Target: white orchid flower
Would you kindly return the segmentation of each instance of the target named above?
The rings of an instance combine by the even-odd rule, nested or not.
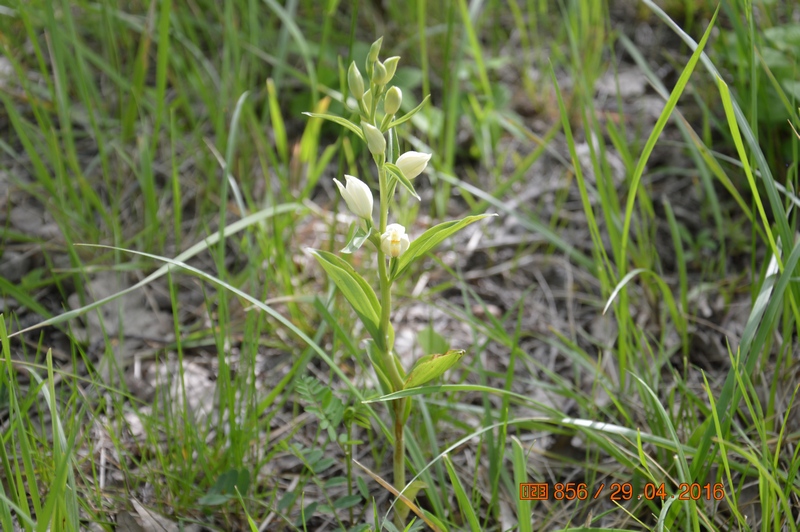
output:
[[[381,237],[381,250],[387,255],[393,258],[397,258],[409,248],[410,242],[408,236],[405,232],[405,228],[399,224],[391,224],[386,227],[386,230]]]
[[[404,153],[397,159],[396,164],[403,173],[404,176],[410,180],[416,177],[424,171],[432,155],[414,151],[410,151],[405,153]]]
[[[350,211],[357,216],[364,219],[371,220],[373,207],[373,195],[368,185],[357,178],[350,175],[345,174],[346,181],[346,185],[342,185],[340,181],[333,179],[336,184]]]

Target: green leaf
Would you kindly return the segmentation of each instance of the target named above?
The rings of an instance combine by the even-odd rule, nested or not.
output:
[[[370,491],[365,480],[360,476],[356,476],[356,483],[359,491],[366,501],[371,499]]]
[[[528,482],[527,465],[527,458],[521,442],[515,436],[511,436],[512,448],[513,450],[512,459],[514,478],[514,484],[519,485]],[[528,499],[517,498],[517,518],[520,525],[517,532],[532,532],[531,520],[529,518],[531,515],[531,503]]]
[[[233,498],[233,495],[227,494],[215,494],[209,493],[198,500],[198,504],[209,506],[214,506],[221,505],[227,502]]]
[[[328,490],[338,486],[347,484],[348,481],[346,477],[342,476],[337,476],[329,479],[324,482],[324,489]]]
[[[406,376],[406,373],[401,361],[399,357],[396,353],[393,353],[393,358],[399,374],[404,380]]]
[[[238,477],[234,485],[236,489],[242,494],[246,494],[248,492],[251,479],[250,476],[250,472],[244,468],[238,471]]]
[[[408,485],[402,492],[404,496],[413,501],[417,494],[423,489],[427,488],[427,484],[420,480],[415,480]],[[404,523],[410,511],[410,507],[399,500],[396,506],[396,510],[400,516]]]
[[[318,475],[328,469],[336,463],[336,460],[332,458],[324,458],[317,461],[312,465],[311,469],[314,474]]]
[[[562,532],[634,532],[633,529],[610,528],[582,527],[572,528],[562,529]],[[678,500],[676,499],[670,499],[673,500]]]
[[[298,495],[294,492],[286,492],[279,502],[277,506],[278,510],[284,512],[293,505]]]
[[[422,109],[422,108],[427,102],[430,96],[431,95],[427,95],[419,105],[401,117],[393,121],[389,124],[387,129],[393,128],[407,121]]]
[[[405,405],[406,405],[404,410],[402,419],[403,423],[406,423],[409,417],[413,407],[413,401],[411,400],[406,400]]]
[[[346,261],[331,253],[320,250],[310,250],[315,257],[337,287],[349,302],[367,330],[379,346],[383,346],[385,340],[380,333],[379,318],[381,313],[380,304],[372,288]]]
[[[426,522],[431,528],[436,527],[434,530],[448,532],[448,529],[443,522],[432,513],[424,508],[420,508],[420,509],[424,515],[430,522]]]
[[[433,355],[433,354],[446,352],[449,348],[449,342],[441,335],[435,332],[431,326],[427,327],[418,333],[417,340],[419,345],[425,355]]]
[[[695,49],[677,81],[662,111],[645,144],[638,162],[631,177],[625,211],[618,256],[623,257],[628,257],[626,250],[631,226],[633,219],[633,211],[636,199],[639,195],[638,189],[645,169],[650,156],[677,103],[687,84],[696,64],[700,60],[703,49],[711,34],[719,8],[714,14],[699,44]],[[625,270],[621,270],[620,275],[626,274]],[[622,262],[623,268],[628,262]],[[748,170],[749,166],[745,164]]]
[[[274,139],[276,148],[281,159],[284,163],[288,163],[289,159],[288,143],[285,125],[281,112],[281,108],[274,82],[270,77],[266,82],[270,118],[272,125]],[[229,161],[230,157],[225,159]]]
[[[469,525],[472,532],[480,532],[482,529],[478,518],[474,511],[472,502],[466,492],[462,483],[449,456],[444,454],[443,459],[446,466],[451,483],[456,495],[459,507],[462,513],[466,517],[466,521]],[[520,516],[520,523],[525,520],[525,516]]]
[[[455,365],[465,354],[465,350],[451,350],[444,354],[428,355],[420,358],[409,373],[404,386],[405,389],[419,386],[442,375],[446,371]]]
[[[223,504],[236,497],[236,492],[238,488],[239,493],[247,493],[250,483],[250,472],[246,469],[230,469],[219,476],[215,483],[209,490],[207,494],[198,500],[199,504],[211,506]]]
[[[385,394],[391,393],[394,389],[387,375],[387,371],[383,363],[380,352],[377,347],[376,342],[369,340],[367,342],[367,352],[378,379],[380,387]]]
[[[414,187],[410,180],[403,174],[399,167],[394,164],[390,163],[386,163],[385,167],[417,200],[421,200],[419,196],[416,192]]]
[[[301,453],[303,453],[305,460],[309,466],[313,466],[324,457],[324,452],[320,449],[302,449]]]
[[[296,523],[296,528],[306,528],[306,524],[313,516],[317,510],[320,505],[317,501],[311,503],[306,506],[301,510],[301,514],[299,518]]]
[[[319,428],[328,432],[329,437],[332,441],[336,439],[336,430],[341,424],[345,411],[344,405],[340,399],[334,395],[332,389],[313,377],[309,376],[302,376],[297,384],[297,390],[300,395],[308,405],[305,408],[306,412],[313,414],[319,421]]]
[[[356,494],[345,496],[336,500],[333,505],[335,509],[345,509],[350,508],[360,503],[362,500],[361,496]]]
[[[435,247],[447,238],[472,223],[490,216],[498,216],[495,214],[484,214],[480,215],[469,216],[460,220],[455,220],[442,223],[430,228],[412,242],[409,247],[394,263],[391,274],[392,280],[395,280],[403,274],[413,261],[421,257],[426,253]]]
[[[335,115],[324,113],[320,113],[304,112],[305,115],[312,117],[325,119],[336,123],[348,129],[357,135],[362,140],[364,140],[364,134],[360,127],[346,119]]]
[[[355,232],[352,237],[348,243],[342,251],[344,253],[351,254],[358,250],[368,238],[372,231],[372,226],[366,231],[359,225],[358,225]]]

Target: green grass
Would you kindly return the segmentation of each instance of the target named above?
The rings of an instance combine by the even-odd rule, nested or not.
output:
[[[4,530],[112,530],[127,518],[151,511],[182,527],[198,523],[213,530],[392,530],[391,446],[388,399],[410,396],[414,406],[406,434],[408,481],[424,482],[408,519],[416,529],[480,530],[797,530],[800,526],[800,440],[797,349],[800,245],[795,237],[798,154],[798,27],[781,2],[680,0],[623,4],[604,0],[450,2],[170,1],[12,1],[0,14],[0,125],[0,527]],[[370,43],[383,34],[383,56],[403,56],[397,79],[406,113],[432,94],[423,110],[398,128],[400,147],[434,153],[429,169],[414,185],[424,200],[418,204],[400,194],[396,210],[413,237],[438,221],[491,212],[501,216],[474,224],[478,231],[444,245],[396,284],[395,329],[417,353],[436,338],[468,353],[441,383],[381,398],[362,343],[365,331],[304,248],[340,252],[350,225],[331,179],[348,172],[372,183],[368,155],[350,132],[301,112],[346,114],[346,65],[363,62]],[[663,106],[650,115],[626,101],[620,79],[631,68],[650,86],[637,99],[657,98]],[[519,501],[520,482],[550,483],[549,501]],[[663,484],[669,496],[699,485],[702,495],[685,500],[636,497]],[[634,36],[637,25],[672,38],[655,51]],[[585,485],[586,500],[555,499],[555,485]],[[367,273],[375,259],[365,248],[344,258]],[[596,87],[609,73],[617,88],[601,98]],[[8,258],[21,256],[27,267],[13,274]]]

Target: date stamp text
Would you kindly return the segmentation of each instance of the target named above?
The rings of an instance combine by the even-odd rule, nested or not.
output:
[[[635,491],[631,483],[611,483],[607,485],[603,483],[590,487],[583,483],[569,483],[523,483],[519,485],[520,491],[520,500],[549,500],[564,501],[597,499],[601,497],[608,497],[611,501],[650,500],[664,500],[671,498],[682,500],[722,500],[725,496],[723,483],[680,483],[674,493],[669,493],[665,484],[645,483],[640,491]]]

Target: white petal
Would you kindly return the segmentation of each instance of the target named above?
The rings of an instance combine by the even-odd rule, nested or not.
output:
[[[396,164],[408,179],[412,179],[416,177],[424,171],[432,155],[424,153],[412,151],[410,151],[403,154],[397,159]]]
[[[381,250],[387,255],[391,257],[396,258],[408,249],[410,243],[408,237],[405,233],[405,228],[399,224],[391,224],[387,226],[386,230],[381,237]]]
[[[350,211],[357,216],[366,219],[371,219],[373,206],[373,197],[368,185],[353,176],[345,175],[346,181],[346,186],[342,186],[338,180],[334,179]]]

